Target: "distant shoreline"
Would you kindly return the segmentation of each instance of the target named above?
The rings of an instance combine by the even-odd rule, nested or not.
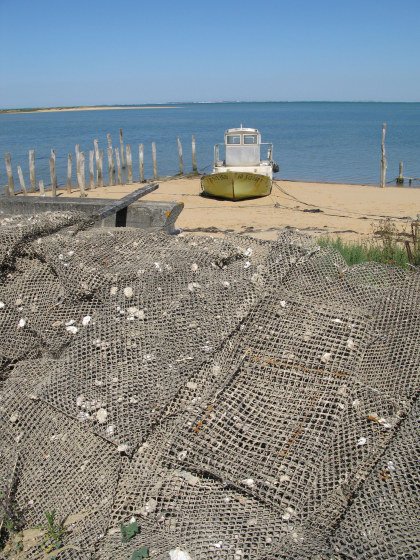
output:
[[[39,113],[62,112],[92,111],[107,110],[130,110],[169,109],[183,108],[180,106],[176,105],[157,105],[155,106],[87,106],[65,107],[42,108],[6,109],[0,109],[0,114],[22,114]]]

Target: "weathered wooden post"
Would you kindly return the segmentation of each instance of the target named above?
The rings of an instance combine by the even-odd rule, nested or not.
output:
[[[197,173],[198,169],[197,167],[196,152],[196,145],[195,136],[192,136],[192,167],[193,173]]]
[[[56,166],[56,155],[54,150],[52,148],[49,163],[50,168],[51,186],[51,190],[52,196],[56,196],[57,192],[57,187]]]
[[[401,160],[399,163],[399,174],[397,180],[396,179],[397,184],[399,184],[403,185],[404,183],[403,167],[403,163]]]
[[[111,147],[112,149],[112,141],[111,134],[109,133],[107,133],[107,139],[108,147]]]
[[[71,193],[72,183],[72,156],[69,152],[68,156],[67,165],[67,178],[66,189],[68,193]]]
[[[179,174],[182,175],[183,175],[184,171],[183,159],[183,155],[182,144],[180,139],[178,136],[177,141],[178,152],[179,164]]]
[[[12,169],[11,154],[6,152],[5,157],[5,162],[6,170],[8,181],[8,189],[5,190],[5,194],[6,196],[10,196],[14,195],[14,181]]]
[[[29,150],[29,163],[30,179],[31,189],[30,187],[30,192],[35,192],[36,190],[36,179],[35,158],[35,151],[33,150]]]
[[[117,170],[117,184],[122,184],[122,173],[120,156],[119,149],[117,148],[115,148],[115,154]]]
[[[22,192],[25,196],[27,195],[27,191],[25,182],[21,166],[17,166],[18,175]]]
[[[99,153],[99,157],[97,169],[97,183],[98,187],[103,187],[103,163],[104,151],[100,149]]]
[[[155,142],[152,142],[152,153],[153,173],[153,178],[156,179],[158,178],[157,161],[156,149],[156,145]]]
[[[99,174],[100,176],[100,171],[99,167],[100,165],[99,161],[100,159],[100,155],[98,141],[99,140],[95,139],[94,142],[95,161],[96,167],[96,186],[100,186],[100,179]]]
[[[80,191],[80,196],[82,197],[87,196],[85,190],[86,185],[85,180],[85,156],[83,152],[79,152],[79,164],[77,170],[78,183]]]
[[[139,144],[139,170],[140,182],[144,183],[145,182],[144,169],[144,148],[143,144]]]
[[[109,181],[108,183],[110,187],[114,184],[114,167],[113,152],[112,147],[108,146],[107,150],[108,164],[108,168]]]
[[[90,150],[89,153],[89,186],[90,190],[95,188],[94,171],[94,154],[95,154],[94,150]]]
[[[41,196],[45,196],[45,192],[44,181],[41,179],[38,184],[39,186],[39,191]]]
[[[131,147],[128,143],[126,146],[126,156],[127,176],[127,182],[128,184],[132,184],[133,180],[132,163],[132,158]]]
[[[121,160],[122,168],[125,168],[126,164],[124,148],[123,134],[123,130],[121,127],[119,130],[120,148]]]
[[[386,177],[387,163],[385,145],[386,130],[387,126],[384,122],[382,128],[381,152],[381,168],[380,185],[383,189],[384,188],[386,184]]]

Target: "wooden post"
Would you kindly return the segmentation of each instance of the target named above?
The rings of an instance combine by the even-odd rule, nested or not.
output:
[[[197,169],[196,150],[196,145],[195,136],[192,136],[192,167],[193,173],[197,173],[198,167]]]
[[[41,196],[45,196],[45,191],[44,182],[41,178],[41,180],[39,180],[39,191]]]
[[[96,163],[96,186],[100,186],[100,155],[98,141],[96,138],[94,141],[95,165]],[[102,177],[102,172],[101,174],[101,179]]]
[[[36,190],[36,180],[35,159],[35,151],[33,150],[29,150],[29,161],[30,181],[31,185],[30,192],[35,192]]]
[[[8,179],[8,189],[6,189],[5,194],[7,196],[11,196],[15,194],[14,187],[14,182],[12,169],[11,154],[6,152],[5,157],[5,161],[6,171]]]
[[[24,178],[22,171],[21,166],[17,166],[18,175],[22,192],[25,196],[27,195],[27,191]]]
[[[95,188],[94,169],[94,154],[95,154],[94,150],[90,150],[89,153],[89,188],[91,189]]]
[[[111,134],[109,133],[107,133],[107,137],[108,147],[111,147],[112,149],[112,141]]]
[[[85,157],[83,152],[79,152],[79,164],[77,169],[77,173],[78,183],[80,191],[80,196],[82,197],[87,196],[85,190],[86,185],[85,182]]]
[[[380,185],[383,189],[384,188],[386,184],[386,177],[387,163],[385,145],[386,130],[387,126],[384,122],[382,128],[381,152],[381,168]]]
[[[80,146],[77,144],[75,147],[76,162],[77,162],[80,152]]]
[[[115,154],[117,170],[117,184],[122,184],[122,173],[120,156],[119,149],[117,148],[115,148]]]
[[[128,184],[132,184],[133,180],[132,163],[132,158],[131,147],[128,143],[126,146],[126,156],[127,176],[127,182]]]
[[[139,147],[139,170],[140,182],[145,182],[144,169],[144,148],[143,144],[140,144]]]
[[[109,186],[113,185],[114,183],[114,167],[113,152],[112,147],[108,146],[107,150],[108,162],[108,167],[109,183],[108,181]]]
[[[52,196],[56,196],[57,192],[57,187],[56,166],[56,158],[55,151],[51,149],[51,155],[49,161],[50,171]]]
[[[125,154],[124,150],[123,131],[121,127],[119,130],[120,145],[120,149],[121,159],[122,168],[125,168],[126,166]]]
[[[153,173],[153,178],[156,179],[158,178],[157,161],[156,150],[156,146],[155,142],[152,142],[152,153]]]
[[[67,167],[67,179],[66,188],[68,193],[71,193],[72,183],[72,156],[69,152],[68,156]]]
[[[403,167],[403,163],[401,160],[399,163],[399,174],[396,182],[399,184],[403,185],[404,183]]]
[[[103,163],[104,151],[100,149],[99,153],[99,157],[97,169],[97,183],[98,187],[103,187]]]
[[[177,138],[178,155],[179,161],[179,174],[182,175],[183,175],[184,172],[183,157],[182,145],[180,139],[181,138]]]

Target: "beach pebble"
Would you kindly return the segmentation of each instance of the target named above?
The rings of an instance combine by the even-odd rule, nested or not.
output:
[[[130,287],[125,287],[124,290],[124,296],[129,299],[130,298],[133,296],[133,289]]]
[[[223,284],[224,287],[228,288],[230,286],[230,282],[226,281],[224,281]]]

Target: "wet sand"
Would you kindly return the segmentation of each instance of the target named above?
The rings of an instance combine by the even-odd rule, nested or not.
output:
[[[401,231],[420,213],[420,189],[396,187],[379,188],[374,186],[300,182],[278,180],[274,183],[271,195],[266,197],[235,202],[208,198],[200,196],[200,178],[194,177],[159,181],[159,189],[148,195],[141,200],[176,201],[184,203],[184,209],[177,221],[177,226],[185,231],[215,233],[232,231],[250,234],[256,237],[274,239],[279,229],[291,227],[316,235],[325,235],[338,236],[348,239],[360,239],[372,235],[380,220],[389,216]],[[109,198],[120,198],[140,187],[140,183],[100,188],[88,192],[88,197]],[[78,197],[80,192],[74,191],[70,196]],[[64,191],[60,196],[68,196]]]

